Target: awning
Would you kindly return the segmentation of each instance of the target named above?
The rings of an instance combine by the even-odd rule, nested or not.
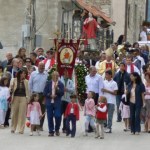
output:
[[[81,7],[89,12],[91,12],[95,17],[99,17],[102,18],[107,22],[114,25],[116,23],[114,21],[101,10],[95,6],[93,5],[91,5],[87,3],[83,0],[76,0],[76,1]]]

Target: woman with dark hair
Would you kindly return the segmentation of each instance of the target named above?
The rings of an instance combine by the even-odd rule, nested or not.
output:
[[[137,42],[133,43],[133,48],[139,48],[139,44],[140,43]]]
[[[24,60],[26,57],[26,49],[22,47],[22,49],[21,47],[18,51],[18,55],[17,53],[16,58],[20,58]]]
[[[119,45],[122,45],[125,39],[125,36],[124,35],[120,35],[117,41],[118,46]]]
[[[27,79],[26,81],[26,77],[27,73],[26,70],[22,69],[20,69],[17,74],[16,78],[12,79],[10,84],[10,88],[12,92],[12,100],[11,102],[12,106],[11,108],[12,112],[11,129],[11,133],[13,133],[15,132],[17,127],[18,127],[19,133],[22,134],[24,133],[25,122],[26,116],[26,110],[29,96],[28,81]]]
[[[145,87],[141,80],[141,78],[139,74],[135,72],[134,72],[130,74],[131,83],[128,86],[128,97],[130,101],[130,117],[131,129],[131,133],[133,134],[137,134],[138,136],[141,130],[140,123],[140,118],[141,108],[145,105],[144,98]]]

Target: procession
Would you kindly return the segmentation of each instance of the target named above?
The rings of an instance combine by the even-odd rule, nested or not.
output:
[[[25,47],[21,47],[14,53],[7,49],[4,57],[0,59],[0,132],[10,135],[14,138],[20,135],[22,139],[27,137],[38,138],[57,138],[61,137],[64,139],[70,138],[83,140],[98,139],[102,141],[109,140],[109,138],[117,133],[118,137],[124,134],[127,139],[141,137],[145,137],[149,136],[150,130],[150,63],[149,26],[144,21],[138,36],[138,40],[132,42],[127,40],[127,35],[122,32],[116,40],[112,39],[113,34],[110,32],[109,36],[105,35],[108,40],[98,39],[101,30],[115,25],[116,23],[104,13],[102,17],[107,23],[103,24],[98,20],[100,14],[100,10],[90,3],[85,3],[84,0],[77,0],[76,4],[80,5],[85,8],[81,14],[81,32],[78,38],[74,38],[71,34],[71,29],[66,32],[66,37],[63,37],[60,29],[53,33],[53,36],[48,39],[51,43],[48,49],[42,47],[35,47],[31,50]],[[1,42],[0,49],[4,48]]]

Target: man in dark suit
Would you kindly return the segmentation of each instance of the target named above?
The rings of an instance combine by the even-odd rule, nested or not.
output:
[[[124,63],[120,63],[120,68],[119,72],[116,73],[114,77],[114,81],[116,82],[118,86],[118,90],[116,98],[117,110],[117,122],[121,122],[122,118],[121,117],[121,112],[119,110],[120,103],[122,98],[122,96],[124,93],[125,89],[130,82],[130,76],[125,70],[125,65]],[[126,87],[125,86],[126,84]]]
[[[47,112],[48,124],[49,132],[49,136],[54,136],[54,131],[57,137],[58,136],[60,135],[59,131],[61,123],[61,98],[64,94],[64,86],[62,82],[58,80],[59,76],[59,73],[55,71],[52,74],[52,80],[47,82],[44,90],[44,93],[43,93],[46,98],[46,106]],[[54,119],[52,118],[55,118],[55,129],[54,126]]]

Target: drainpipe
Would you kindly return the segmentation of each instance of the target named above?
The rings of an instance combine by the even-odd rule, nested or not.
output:
[[[125,4],[126,2],[125,7],[125,30],[124,28],[125,41],[127,40],[127,30],[128,16],[128,0],[126,0]]]

